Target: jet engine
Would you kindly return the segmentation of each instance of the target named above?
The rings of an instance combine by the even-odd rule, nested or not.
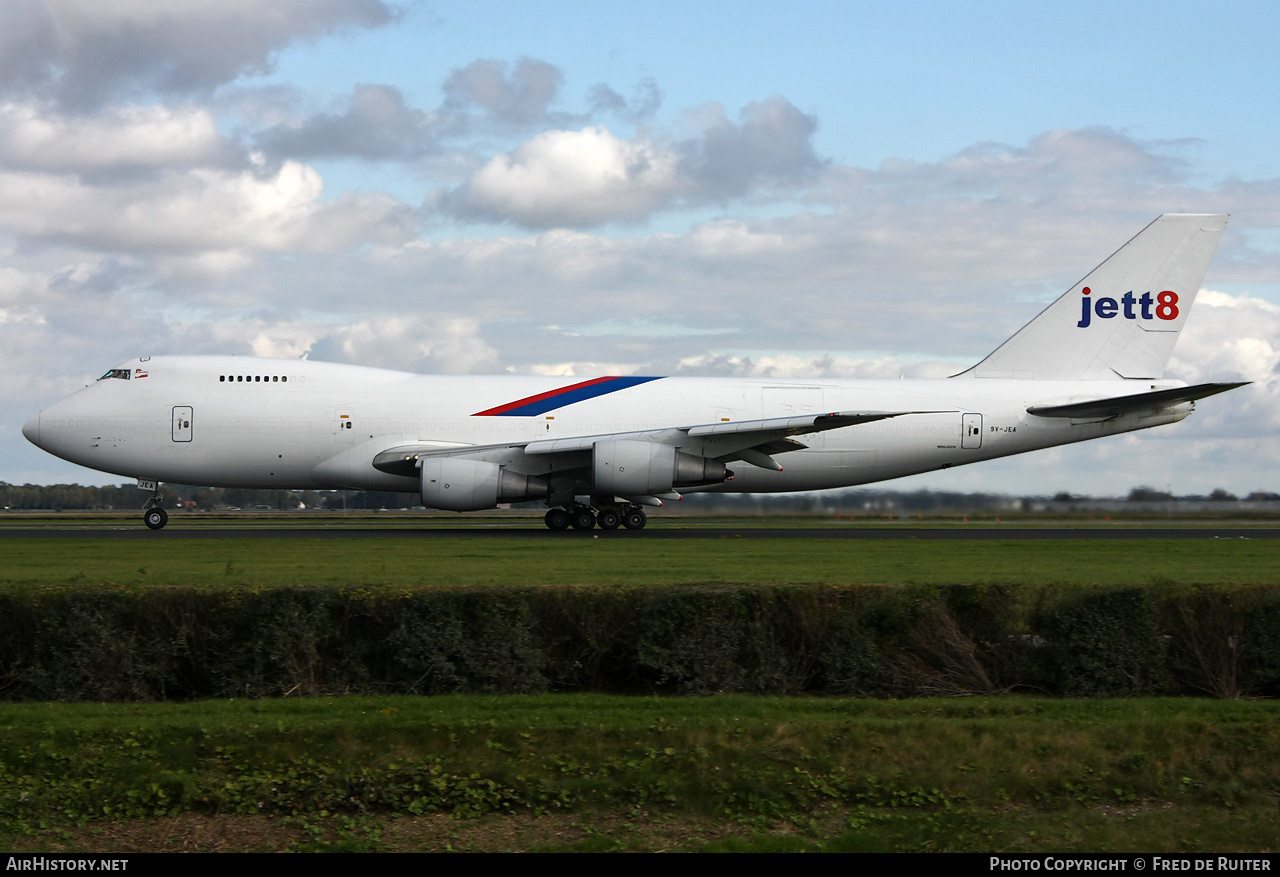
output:
[[[730,476],[724,464],[715,460],[681,451],[669,445],[638,440],[603,440],[593,444],[593,480],[595,493],[616,495],[625,497],[646,496],[668,492],[679,487],[722,483]]]
[[[499,502],[516,501],[545,498],[549,492],[547,478],[512,471],[499,464],[454,456],[424,457],[421,462],[421,497],[424,505],[433,508],[456,511],[472,511],[494,508]]]

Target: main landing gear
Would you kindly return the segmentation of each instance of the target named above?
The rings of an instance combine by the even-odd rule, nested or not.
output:
[[[647,525],[647,515],[639,505],[615,506],[605,506],[596,511],[589,505],[576,503],[571,510],[560,508],[552,508],[545,514],[544,521],[549,530],[563,531],[571,528],[582,531],[590,530],[597,526],[606,530],[616,530],[621,526],[631,530],[641,530]]]

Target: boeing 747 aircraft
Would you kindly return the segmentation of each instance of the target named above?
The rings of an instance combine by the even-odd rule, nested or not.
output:
[[[96,382],[34,415],[23,427],[25,437],[51,454],[94,469],[135,478],[149,493],[143,520],[154,530],[166,526],[158,482],[265,488],[390,490],[417,493],[427,507],[460,511],[490,509],[504,502],[542,500],[549,507],[544,520],[551,530],[644,528],[646,510],[693,491],[774,492],[848,487],[1176,422],[1191,414],[1196,400],[1243,385],[1238,383],[1187,384],[1161,377],[1226,225],[1227,215],[1164,215],[1156,220],[977,365],[950,378],[929,380],[780,380],[615,376],[587,379],[532,376],[435,376],[318,362],[220,356],[145,356],[110,369]]]

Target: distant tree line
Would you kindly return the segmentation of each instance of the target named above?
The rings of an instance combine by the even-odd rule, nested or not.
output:
[[[1216,502],[1232,502],[1239,501],[1240,497],[1221,488],[1214,489],[1208,496],[1194,495],[1188,495],[1176,498],[1172,493],[1145,486],[1132,488],[1127,497],[1128,502],[1161,502],[1184,501],[1201,502],[1205,501]],[[1271,501],[1280,500],[1280,494],[1263,491],[1253,491],[1243,499],[1250,502]]]
[[[404,508],[418,504],[418,498],[412,494],[382,492],[269,490],[241,488],[214,488],[169,484],[162,484],[165,508],[185,508],[210,510],[243,509],[329,509]],[[140,509],[147,498],[148,493],[130,484],[100,487],[76,485],[11,485],[0,481],[0,506],[6,509],[31,510],[123,510]]]
[[[1050,503],[1058,505],[1091,501],[1090,497],[1062,492],[1051,497],[1014,497],[1004,494],[922,490],[908,491],[859,489],[851,490],[782,494],[686,494],[681,509],[746,515],[770,513],[877,515],[919,515],[961,510],[992,513],[1030,511]],[[328,491],[198,487],[165,483],[162,487],[165,507],[201,510],[294,510],[298,509],[345,510],[407,509],[421,505],[417,493],[343,490]],[[0,508],[15,510],[140,510],[148,495],[131,484],[107,486],[8,484],[0,481]],[[1238,497],[1219,487],[1207,496],[1193,495],[1177,497],[1168,492],[1145,486],[1132,488],[1126,501],[1136,503],[1169,502],[1239,501]],[[1280,501],[1280,494],[1256,490],[1243,498],[1249,502]],[[540,509],[540,501],[518,505]]]
[[[870,489],[851,490],[781,494],[735,494],[693,493],[685,495],[680,506],[698,509],[719,510],[737,514],[752,514],[756,512],[836,513],[858,515],[925,514],[957,509],[1006,510],[1021,510],[1023,499],[1000,494],[921,490],[907,492]]]

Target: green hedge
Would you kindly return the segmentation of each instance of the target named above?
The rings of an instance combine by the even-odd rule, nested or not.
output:
[[[1280,693],[1280,586],[1035,588],[982,585],[929,586],[708,586],[650,587],[427,588],[407,591],[330,588],[231,589],[161,588],[138,590],[73,587],[0,593],[0,698],[15,700],[109,701],[278,696],[289,694],[591,691],[696,694],[727,692],[876,696],[959,695],[1016,691],[1095,697],[1176,694],[1273,697]]]

